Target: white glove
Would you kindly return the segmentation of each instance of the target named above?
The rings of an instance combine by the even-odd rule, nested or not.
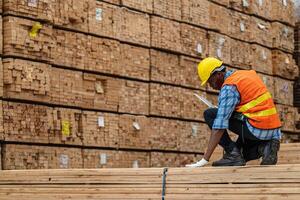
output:
[[[186,165],[186,167],[193,168],[201,167],[207,164],[209,162],[203,158],[201,160],[195,163]]]

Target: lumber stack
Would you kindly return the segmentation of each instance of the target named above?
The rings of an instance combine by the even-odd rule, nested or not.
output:
[[[270,199],[284,199],[282,198],[297,200],[300,196],[299,186],[300,172],[300,165],[282,165],[280,166],[267,166],[263,167],[259,166],[243,167],[225,167],[215,168],[207,167],[195,169],[179,168],[169,168],[166,173],[164,168],[140,169],[100,169],[96,170],[90,169],[47,170],[12,170],[0,172],[0,199],[4,200],[21,198],[25,200],[38,199],[42,198],[47,199],[119,199],[163,199],[176,199],[181,200],[186,199],[190,200],[199,199]],[[162,183],[164,178],[165,184]]]
[[[293,2],[289,0],[262,1],[226,0],[171,0],[167,1],[155,0],[83,0],[79,2],[74,0],[7,0],[0,3],[0,41],[0,133],[2,165],[4,169],[94,167],[159,167],[168,166],[177,167],[198,160],[204,152],[209,134],[209,130],[204,121],[202,112],[207,108],[194,97],[192,93],[199,93],[217,105],[217,91],[209,87],[200,87],[196,66],[201,59],[208,56],[213,56],[223,60],[229,70],[255,69],[272,94],[283,123],[283,141],[298,141],[300,130],[297,121],[300,121],[298,110],[293,105],[293,83],[299,71],[292,56],[294,49],[294,34],[295,20],[293,16]],[[74,161],[68,158],[74,155]]]

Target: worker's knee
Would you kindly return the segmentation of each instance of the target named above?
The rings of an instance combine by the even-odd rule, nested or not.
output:
[[[208,108],[210,109],[206,109],[203,114],[205,121],[209,126],[212,122],[213,122],[217,115],[218,109],[216,108]]]

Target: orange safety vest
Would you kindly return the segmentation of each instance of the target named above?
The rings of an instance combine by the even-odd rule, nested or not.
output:
[[[265,85],[257,74],[254,70],[238,70],[225,79],[225,81],[222,86],[227,85],[235,85],[240,95],[240,101],[239,105],[235,109],[236,111],[242,113],[247,117],[250,124],[255,127],[261,129],[271,129],[280,128],[281,124],[280,120],[270,93],[268,91]]]

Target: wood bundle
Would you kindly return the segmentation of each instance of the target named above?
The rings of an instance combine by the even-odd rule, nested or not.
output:
[[[230,63],[232,62],[231,55],[231,48],[235,48],[234,47],[231,43],[232,43],[232,39],[224,35],[217,33],[213,32],[209,32],[209,55],[210,55],[217,58],[222,60],[225,63]]]
[[[293,93],[293,81],[288,80],[277,77],[273,77],[274,81],[274,85],[275,91],[273,98],[274,102],[280,104],[293,106],[293,97],[292,99]]]
[[[203,112],[207,107],[193,96],[194,92],[202,94],[217,105],[217,91],[208,86],[201,88],[197,74],[197,64],[203,57],[214,56],[222,59],[229,69],[256,69],[279,106],[278,110],[283,121],[283,131],[297,133],[296,122],[300,115],[292,106],[292,81],[298,72],[292,59],[293,45],[293,34],[292,1],[222,0],[171,0],[167,1],[159,0],[77,0],[0,0],[0,12],[4,14],[0,19],[0,30],[4,30],[0,37],[0,53],[4,58],[0,65],[0,95],[4,100],[0,108],[3,113],[0,117],[0,139],[4,143],[35,143],[65,146],[76,145],[85,150],[92,150],[90,156],[80,155],[86,159],[85,166],[93,167],[172,166],[184,165],[199,158],[195,154],[203,153],[210,132],[203,122]],[[16,152],[6,152],[9,162],[4,162],[10,168],[14,168],[14,159],[21,158],[16,165],[20,168],[54,167],[58,155],[52,150],[49,156],[44,156],[41,146],[30,150],[30,146],[25,148],[16,147]],[[107,149],[107,163],[103,164],[104,156],[101,149],[91,149],[98,147]],[[132,152],[120,153],[118,148],[130,148]],[[39,155],[51,163],[38,159]],[[18,154],[23,151],[32,153]]]
[[[83,170],[78,169],[68,170],[40,170],[0,171],[0,199],[4,200],[21,198],[25,200],[41,199],[41,198],[49,200],[60,199],[115,199],[138,199],[151,200],[165,199],[185,200],[208,199],[254,199],[258,198],[265,199],[279,199],[286,198],[294,200],[298,200],[300,196],[299,186],[300,188],[300,165],[284,165],[280,166],[270,166],[260,167],[256,166],[246,167],[225,167],[215,168],[207,167],[195,169],[179,168],[171,168],[165,173],[163,168],[143,169],[117,169]],[[163,185],[163,177],[167,181]]]
[[[271,75],[273,74],[272,63],[272,52],[270,49],[263,47],[259,45],[252,44],[251,47],[251,57],[253,58],[251,64],[252,67],[250,67],[258,72],[260,72]]]
[[[151,46],[159,48],[169,49],[175,51],[180,52],[181,50],[181,46],[180,27],[180,23],[178,22],[167,19],[154,16],[152,16],[151,19]],[[168,36],[172,35],[172,37]]]
[[[151,95],[150,104],[150,114],[162,116],[179,117],[179,118],[203,120],[203,115],[198,111],[206,109],[206,105],[198,101],[198,99],[193,96],[193,92],[198,92],[195,90],[193,90],[165,85],[159,84],[150,84],[150,97]]]
[[[143,168],[150,167],[150,153],[148,152],[139,152],[127,151],[105,150],[84,149],[83,152],[83,156],[84,168]]]
[[[53,29],[52,25],[46,24],[41,25],[34,21],[15,17],[5,17],[3,20],[3,38],[5,38],[3,41],[3,53],[6,55],[23,57],[41,60],[46,61],[51,61],[51,49],[55,48],[55,44],[53,40]],[[29,33],[35,33],[31,37]]]
[[[189,89],[178,87],[174,87],[167,85],[150,83],[150,113],[157,116],[157,115],[187,119],[202,120],[203,122],[203,112],[198,111],[203,111],[208,108],[204,103],[200,102],[193,94],[199,92],[196,90]],[[217,105],[217,100],[216,95],[208,94],[210,93],[201,92],[200,95],[203,95],[215,105]]]
[[[273,70],[273,74],[285,78],[289,79],[293,79],[293,80],[298,76],[299,72],[298,66],[296,64],[291,54],[287,54],[282,52],[282,51],[277,50],[273,50],[272,53]]]
[[[83,168],[83,158],[81,149],[77,148],[59,147],[38,146],[30,145],[22,145],[6,144],[2,146],[3,155],[1,159],[2,159],[3,163],[2,164],[3,170],[10,169],[18,169],[16,170],[25,169],[46,169],[69,168]]]
[[[4,65],[4,81],[5,91],[4,96],[8,98],[12,98],[24,100],[31,100],[69,106],[75,106],[83,108],[103,109],[105,110],[139,114],[148,114],[149,92],[148,84],[143,82],[133,81],[92,74],[93,73],[82,73],[82,72],[51,67],[51,65],[17,59],[6,59],[3,61]]]
[[[179,0],[171,0],[167,1],[157,0],[153,0],[153,10],[154,14],[155,14],[168,18],[177,20],[181,20],[182,13],[181,10],[181,1]]]
[[[209,15],[205,14],[209,11],[210,2],[208,1],[186,0],[183,0],[181,3],[182,8],[182,21],[205,27],[209,27],[210,23],[209,19]]]
[[[199,63],[198,59],[193,58],[185,56],[179,56],[175,54],[171,54],[162,51],[152,50],[150,51],[151,59],[151,80],[178,85],[188,86],[195,88],[200,88],[198,77],[193,75],[197,74],[197,69],[195,66]]]

